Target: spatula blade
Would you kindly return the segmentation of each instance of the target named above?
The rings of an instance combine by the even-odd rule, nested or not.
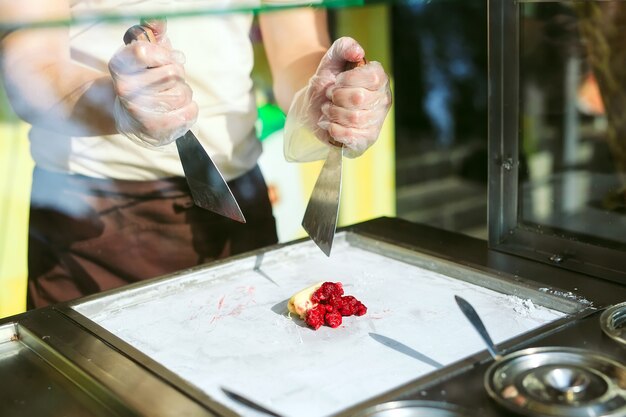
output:
[[[342,165],[343,147],[331,146],[329,149],[329,153],[314,187],[303,218],[302,225],[306,232],[326,256],[330,256],[337,223],[342,180]]]
[[[203,208],[245,224],[245,218],[236,200],[226,182],[219,171],[198,140],[192,132],[188,132],[176,140],[177,147],[187,181],[195,204]]]

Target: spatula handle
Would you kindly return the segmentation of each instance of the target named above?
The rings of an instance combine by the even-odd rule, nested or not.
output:
[[[136,40],[148,41],[148,42],[152,43],[156,42],[156,38],[153,32],[150,28],[144,26],[138,25],[134,25],[127,30],[123,37],[123,42],[127,45]]]
[[[367,64],[367,61],[365,57],[363,57],[360,61],[356,62],[352,62],[350,61],[346,62],[344,69],[344,71],[346,71],[359,67],[363,66]]]
[[[140,25],[134,25],[127,30],[123,37],[123,40],[126,45],[130,44],[133,41],[138,40],[147,41],[153,43],[157,41],[153,33],[150,29]]]

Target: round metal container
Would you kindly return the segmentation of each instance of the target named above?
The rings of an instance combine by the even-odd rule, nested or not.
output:
[[[601,314],[600,320],[601,328],[605,334],[622,345],[626,346],[626,301],[608,308]]]
[[[490,396],[501,405],[516,413],[530,416],[561,417],[610,417],[626,416],[626,367],[613,359],[588,350],[558,347],[546,347],[521,350],[508,355],[491,365],[485,376],[485,386]]]
[[[368,408],[352,416],[353,417],[477,417],[455,405],[441,402],[416,400],[408,400],[406,401],[396,401],[379,404]]]

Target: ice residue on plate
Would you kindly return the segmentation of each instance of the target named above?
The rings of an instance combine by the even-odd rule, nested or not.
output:
[[[515,296],[508,296],[509,301],[510,301],[514,311],[523,317],[527,317],[531,315],[535,312],[537,308],[531,299],[526,299]]]
[[[539,291],[559,297],[572,300],[585,305],[591,306],[592,302],[588,300],[583,297],[577,295],[570,291],[562,291],[553,289],[551,288],[543,287],[538,289]]]

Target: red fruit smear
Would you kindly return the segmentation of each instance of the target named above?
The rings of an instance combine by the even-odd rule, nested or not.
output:
[[[349,316],[354,315],[361,316],[367,313],[367,307],[354,297],[349,295],[345,296],[342,283],[325,282],[311,295],[311,301],[318,305],[307,312],[305,320],[308,325],[316,330],[320,327],[325,324],[332,328],[336,328],[342,324],[342,316]]]

